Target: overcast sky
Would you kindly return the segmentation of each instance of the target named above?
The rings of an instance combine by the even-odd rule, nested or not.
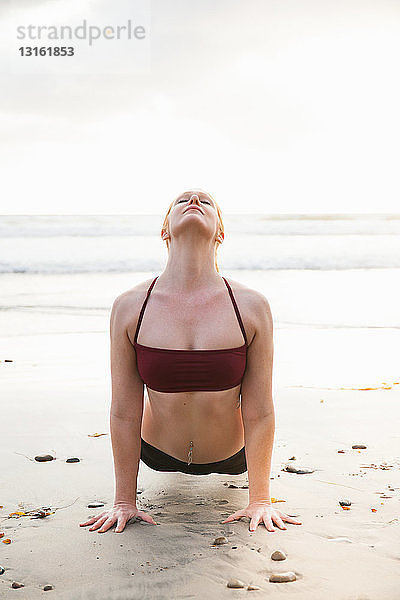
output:
[[[147,72],[111,75],[54,75],[1,74],[0,119],[1,213],[70,214],[164,213],[171,200],[183,190],[199,187],[211,192],[225,213],[271,213],[400,212],[399,154],[400,122],[399,113],[400,3],[396,0],[152,0],[149,33],[151,61]],[[41,10],[42,17],[57,4],[60,11],[74,10],[83,19],[95,13],[99,23],[118,2],[107,2],[108,12],[103,14],[104,1],[74,0],[69,1],[19,0],[17,5]],[[4,3],[0,15],[4,28],[8,25],[10,3]]]

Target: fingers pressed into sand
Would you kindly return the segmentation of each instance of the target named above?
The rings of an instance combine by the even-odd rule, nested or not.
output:
[[[84,522],[79,523],[80,526],[86,526],[94,523],[97,519],[105,514],[104,512],[99,515],[94,516],[96,517],[91,517],[91,518]]]
[[[123,518],[120,517],[118,520],[117,525],[115,529],[115,532],[118,533],[123,531],[126,525],[127,521],[127,519]]]
[[[139,517],[143,520],[152,524],[157,525],[157,524],[151,516],[141,511],[139,511],[137,515]]]
[[[115,516],[109,516],[98,531],[100,533],[107,531],[117,520],[117,517]]]
[[[103,516],[98,518],[98,520],[89,528],[89,532],[90,531],[97,529],[102,526],[102,524],[106,521],[107,517],[107,515],[105,515]]]
[[[268,531],[275,531],[272,521],[270,517],[263,516],[263,521],[265,526]]]
[[[275,515],[275,522],[277,526],[281,529],[285,529],[286,530],[287,528],[284,524],[284,523],[281,517],[277,515],[276,517]]]
[[[225,523],[233,521],[239,519],[243,516],[245,516],[244,513],[244,511],[238,511],[234,513],[227,518],[222,521],[221,523]]]

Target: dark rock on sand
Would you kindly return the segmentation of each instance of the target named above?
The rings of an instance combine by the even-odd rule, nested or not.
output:
[[[288,571],[289,572],[281,573],[275,573],[270,575],[269,580],[271,582],[278,582],[276,583],[284,582],[288,582],[295,581],[296,579],[296,575],[294,572]]]
[[[350,500],[344,499],[346,500],[343,500],[339,501],[340,506],[351,506],[351,504],[352,504]]]
[[[304,474],[313,473],[315,469],[312,469],[304,467],[297,467],[293,465],[285,465],[285,467],[281,470],[298,474]]]
[[[43,588],[44,591],[49,591],[53,589],[53,586],[50,584],[46,584]]]
[[[253,584],[249,584],[251,585],[248,585],[247,590],[250,591],[254,590],[258,590],[262,589],[260,587]]]
[[[12,588],[17,589],[25,586],[24,585],[24,584],[19,582],[13,581],[11,586]]]
[[[245,586],[245,584],[240,580],[235,578],[231,578],[227,583],[227,587],[230,588],[244,588]]]
[[[75,463],[80,462],[80,459],[76,457],[74,457],[66,459],[66,462],[69,463]]]
[[[104,506],[104,503],[100,502],[92,502],[87,505],[88,508],[99,508]]]
[[[296,460],[296,458],[297,457],[293,456],[288,459],[290,460]]]
[[[365,445],[360,444],[359,444],[352,445],[352,448],[355,449],[365,449],[368,447]]]
[[[228,539],[224,536],[220,536],[220,537],[215,538],[213,542],[214,545],[220,545],[228,543]]]
[[[0,575],[2,575],[5,571],[4,567],[0,566]]]
[[[53,455],[46,454],[44,455],[39,455],[35,456],[35,460],[39,462],[43,462],[55,460],[55,457],[51,456]]]
[[[287,558],[286,554],[279,550],[275,550],[271,555],[271,559],[277,561],[285,560]]]

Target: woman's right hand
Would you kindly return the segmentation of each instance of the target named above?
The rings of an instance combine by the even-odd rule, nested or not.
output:
[[[114,523],[118,523],[114,532],[118,533],[122,532],[128,520],[132,518],[137,517],[152,524],[157,525],[151,516],[147,514],[143,511],[138,509],[135,504],[126,502],[115,502],[112,508],[93,517],[84,522],[79,523],[80,526],[92,525],[89,529],[89,531],[98,530],[98,533],[107,531]]]

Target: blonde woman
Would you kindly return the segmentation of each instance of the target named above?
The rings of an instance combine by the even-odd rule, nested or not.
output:
[[[272,393],[273,324],[269,303],[263,294],[237,282],[220,276],[216,259],[217,249],[225,237],[220,208],[211,195],[201,190],[191,190],[179,195],[170,205],[160,233],[168,248],[168,263],[161,274],[139,284],[117,297],[113,304],[110,321],[112,393],[110,423],[115,475],[115,498],[113,507],[79,525],[91,525],[90,531],[106,532],[116,523],[116,532],[122,532],[129,519],[136,517],[156,525],[152,517],[137,507],[137,477],[140,459],[155,471],[176,471],[196,475],[215,473],[239,474],[248,471],[249,493],[248,505],[221,522],[227,523],[245,516],[250,517],[250,532],[262,522],[268,531],[275,531],[274,524],[286,530],[285,521],[296,525],[302,523],[275,508],[271,503],[269,485],[275,421]],[[148,401],[144,404],[144,384],[147,388]]]

